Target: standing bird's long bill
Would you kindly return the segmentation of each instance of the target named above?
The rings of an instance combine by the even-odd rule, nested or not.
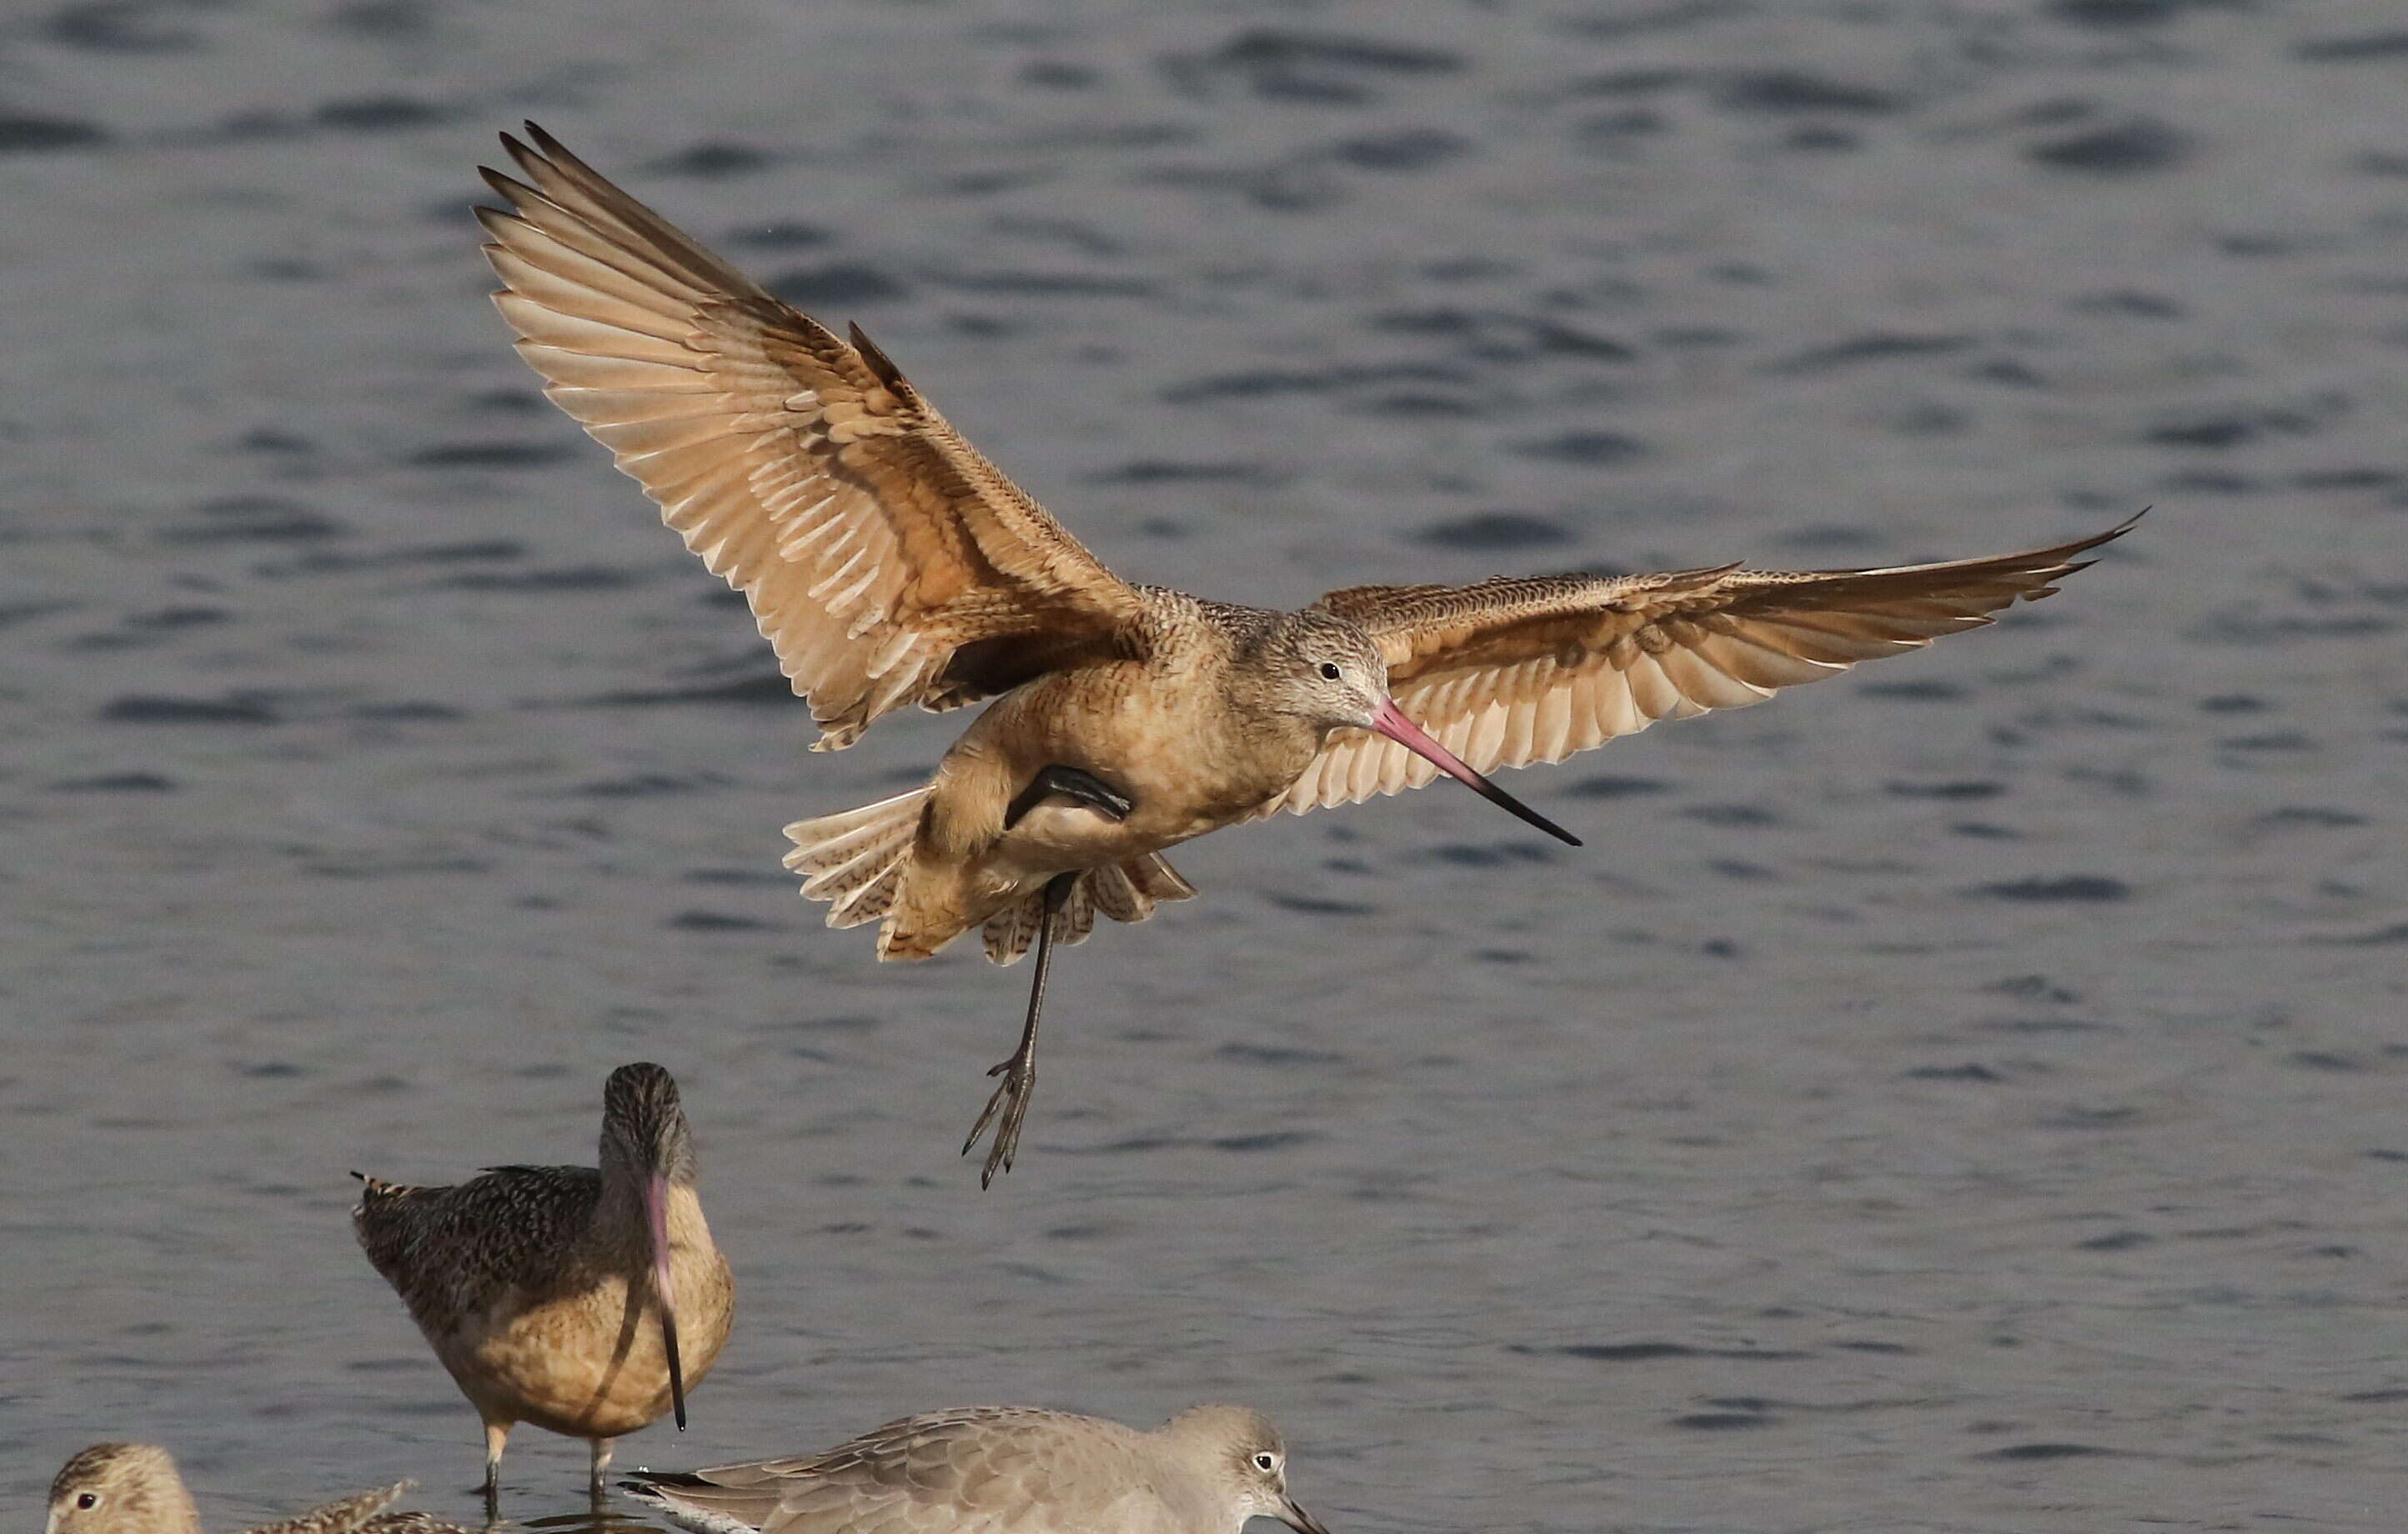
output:
[[[1485,798],[1535,827],[1572,846],[1584,845],[1580,839],[1509,795],[1426,734],[1404,715],[1393,699],[1383,699],[1369,728],[1419,754]]]
[[[660,1314],[675,1424],[681,1432],[687,1425],[678,1329],[675,1316],[667,1229],[668,1179],[664,1173],[654,1172],[648,1175],[644,1186],[644,1199],[652,1250],[652,1280]]]

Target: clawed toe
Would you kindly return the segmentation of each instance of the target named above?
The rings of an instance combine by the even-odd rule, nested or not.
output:
[[[1034,1082],[1033,1064],[1013,1057],[992,1068],[987,1075],[1003,1077],[979,1116],[964,1144],[962,1154],[968,1155],[992,1124],[996,1135],[982,1172],[982,1189],[989,1187],[999,1173],[1011,1169]]]

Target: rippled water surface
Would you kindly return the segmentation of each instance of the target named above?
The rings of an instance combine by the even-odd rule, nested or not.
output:
[[[2408,1492],[2407,880],[2398,850],[2408,769],[2408,20],[2388,0],[1636,0],[1591,5],[44,1],[0,17],[0,491],[6,1062],[0,1065],[0,1481],[19,1527],[68,1451],[105,1435],[174,1445],[218,1527],[403,1474],[437,1510],[471,1515],[477,1425],[349,1238],[350,1168],[441,1182],[493,1162],[590,1157],[606,1070],[651,1056],[682,1080],[742,1309],[689,1430],[625,1441],[620,1462],[678,1465],[822,1445],[902,1412],[982,1400],[1045,1401],[1149,1422],[1205,1398],[1259,1404],[1290,1430],[1298,1495],[1339,1530],[2393,1528]],[[873,965],[866,933],[826,933],[778,867],[779,826],[916,781],[960,721],[904,718],[823,757],[746,620],[510,355],[467,215],[495,130],[527,116],[824,318],[862,322],[967,433],[1128,575],[1271,605],[1353,581],[1581,566],[1851,566],[2027,548],[2157,509],[2062,595],[1992,629],[1744,712],[1669,726],[1511,783],[1590,842],[1560,849],[1454,789],[1211,837],[1178,858],[1205,897],[1065,956],[1027,1152],[991,1195],[953,1154],[1014,1029],[1025,970]],[[512,1518],[585,1528],[581,1447],[526,1429],[506,1463]]]

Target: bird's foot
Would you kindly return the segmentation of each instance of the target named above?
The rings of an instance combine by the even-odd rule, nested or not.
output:
[[[1011,1168],[1034,1085],[1035,1074],[1033,1050],[1023,1050],[991,1068],[987,1074],[1003,1078],[984,1107],[964,1144],[962,1154],[968,1155],[993,1125],[995,1137],[982,1172],[982,1189],[988,1188],[998,1174]]]
[[[1037,771],[1025,788],[1008,805],[1004,824],[1007,830],[1016,824],[1026,812],[1049,797],[1058,796],[1093,810],[1116,823],[1125,820],[1135,809],[1134,801],[1082,768],[1054,763]]]

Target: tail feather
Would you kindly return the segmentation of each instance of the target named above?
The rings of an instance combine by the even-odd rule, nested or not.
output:
[[[929,788],[923,787],[850,810],[791,824],[784,832],[796,845],[783,860],[786,867],[805,876],[801,893],[807,897],[831,901],[827,925],[848,927],[882,917],[892,906],[899,886],[901,868],[915,838]]]
[[[1097,912],[1120,923],[1140,922],[1151,916],[1158,901],[1191,898],[1197,891],[1157,853],[1148,853],[1128,862],[1088,869],[1081,875],[1065,905],[1057,939],[1071,945],[1083,941],[1091,934]],[[1034,943],[1044,919],[1043,894],[1040,888],[994,914],[982,933],[988,958],[1007,966],[1021,958]]]

